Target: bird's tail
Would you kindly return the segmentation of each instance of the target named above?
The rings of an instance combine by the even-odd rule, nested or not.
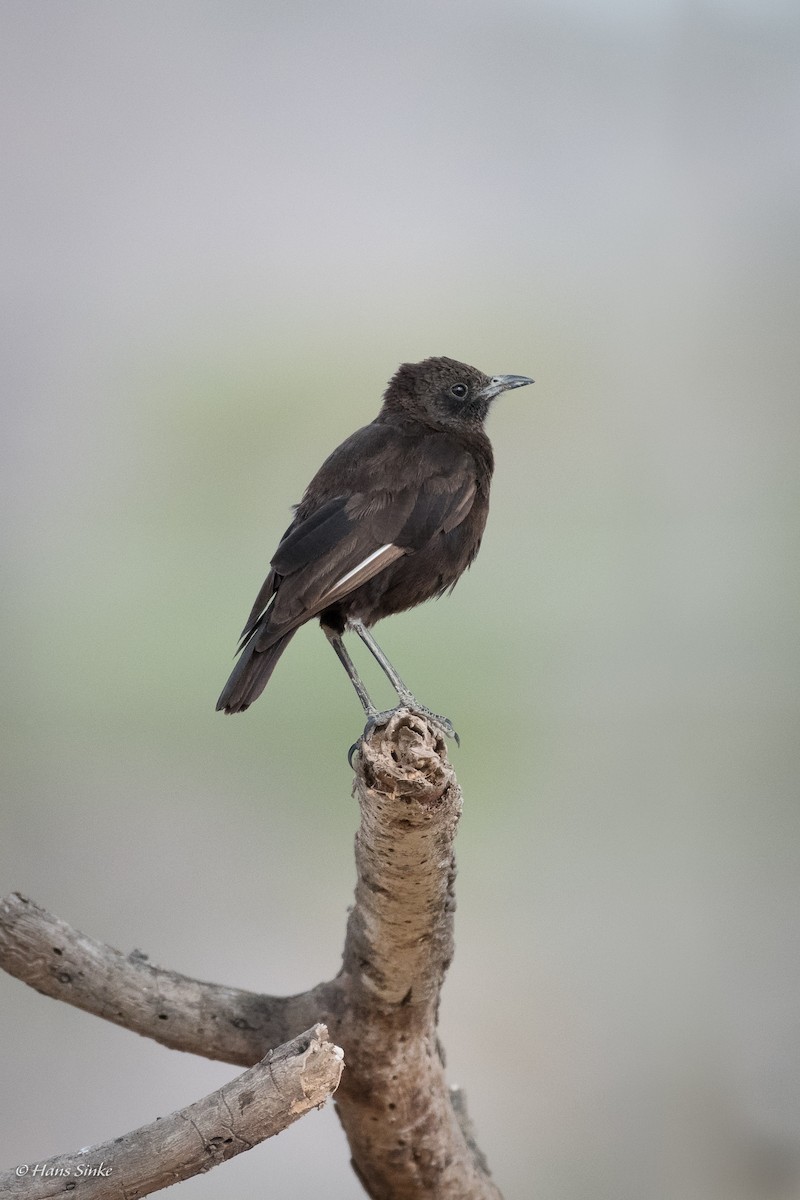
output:
[[[216,710],[231,713],[243,712],[261,694],[269,680],[278,660],[296,631],[292,629],[263,650],[256,649],[254,637],[243,649],[241,655],[228,680],[217,702]]]

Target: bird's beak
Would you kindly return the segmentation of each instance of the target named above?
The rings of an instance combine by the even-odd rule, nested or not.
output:
[[[509,375],[499,375],[491,378],[488,384],[480,391],[483,398],[490,400],[505,391],[514,389],[534,383],[533,379],[524,376],[508,374]]]

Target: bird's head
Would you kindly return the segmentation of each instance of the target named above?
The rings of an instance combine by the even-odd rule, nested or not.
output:
[[[516,375],[488,376],[476,368],[447,357],[432,357],[418,363],[401,365],[390,382],[384,397],[384,409],[403,412],[425,422],[445,429],[482,425],[492,402],[501,392],[533,383],[532,378]]]

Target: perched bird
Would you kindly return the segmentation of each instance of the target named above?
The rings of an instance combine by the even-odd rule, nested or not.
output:
[[[378,416],[335,449],[311,481],[272,560],[271,569],[257,597],[241,637],[239,659],[217,702],[217,711],[242,712],[262,693],[279,659],[297,629],[315,616],[343,665],[372,725],[380,719],[341,638],[346,628],[355,632],[367,646],[393,685],[401,705],[425,715],[450,736],[455,736],[451,723],[418,703],[368,631],[379,619],[410,608],[452,588],[478,552],[488,512],[493,453],[483,425],[492,402],[502,392],[534,382],[521,375],[489,375],[447,357],[436,357],[401,366],[389,383]]]

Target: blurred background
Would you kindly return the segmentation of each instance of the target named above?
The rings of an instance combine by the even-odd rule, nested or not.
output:
[[[451,597],[380,626],[380,640],[420,698],[453,718],[463,745],[451,751],[466,798],[459,838],[457,953],[445,989],[441,1028],[452,1080],[465,1086],[482,1145],[505,1196],[577,1200],[773,1200],[800,1197],[800,816],[798,810],[798,259],[800,255],[800,9],[776,0],[409,0],[405,3],[6,0],[0,12],[3,283],[4,734],[0,879],[94,936],[188,974],[279,994],[302,990],[337,971],[353,882],[352,839],[357,822],[345,752],[363,724],[355,697],[316,625],[299,633],[257,707],[232,720],[213,712],[240,630],[290,510],[324,455],[374,413],[397,363],[443,353],[492,372],[530,373],[537,386],[501,399],[489,420],[497,460],[492,513],[480,560]],[[168,1051],[2,978],[2,1164],[30,1163],[123,1133],[217,1088],[236,1069]],[[332,1106],[211,1174],[181,1186],[182,1197],[360,1196]],[[354,652],[380,699],[391,698],[357,645]]]

